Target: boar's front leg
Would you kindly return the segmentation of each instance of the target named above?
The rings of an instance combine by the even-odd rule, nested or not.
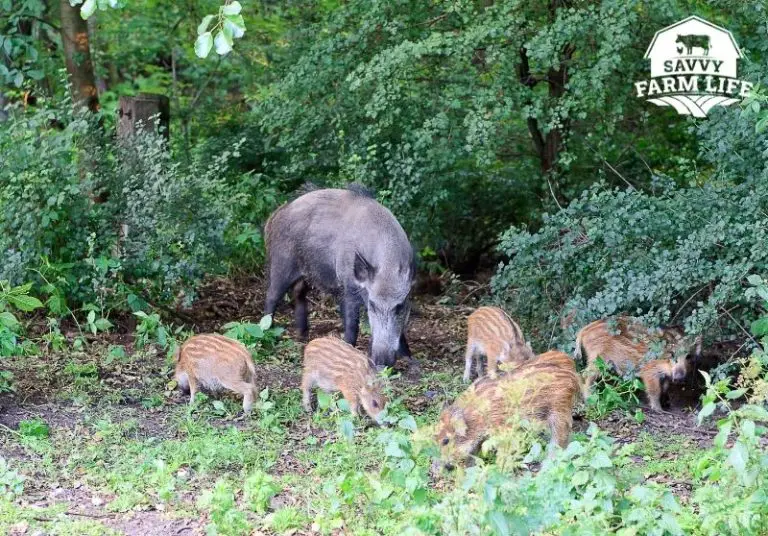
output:
[[[303,278],[295,283],[292,290],[294,301],[294,308],[295,324],[300,337],[305,340],[307,339],[309,330],[307,302],[306,297],[309,287]]]
[[[342,300],[341,307],[343,320],[344,332],[344,341],[355,347],[358,337],[359,331],[360,307],[364,304],[361,296],[354,290],[345,290]]]

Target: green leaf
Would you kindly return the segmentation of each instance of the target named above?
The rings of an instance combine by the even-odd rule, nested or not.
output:
[[[97,5],[95,0],[86,0],[82,5],[80,14],[83,20],[87,19],[96,11]]]
[[[92,310],[88,312],[87,318],[87,322],[90,324],[94,322],[95,320],[95,311]]]
[[[409,415],[399,421],[398,426],[407,430],[414,432],[417,430],[417,424],[413,416]]]
[[[493,510],[489,516],[490,521],[495,533],[504,536],[508,536],[511,534],[509,525],[508,521],[502,512],[498,510]]]
[[[768,334],[768,316],[763,316],[763,317],[751,323],[751,330],[752,334],[758,337],[761,337]]]
[[[259,327],[260,325],[261,329],[265,331],[269,329],[272,325],[273,320],[272,315],[266,315],[261,318],[259,322]]]
[[[596,469],[604,468],[608,468],[613,466],[613,464],[609,457],[607,453],[603,452],[598,452],[590,459],[589,464],[590,466]]]
[[[208,15],[203,18],[197,29],[198,36],[205,34],[211,22],[216,17],[213,15]]]
[[[231,32],[233,38],[240,38],[244,35],[245,31],[245,24],[242,16],[238,15],[233,17],[227,17],[224,22],[224,26],[227,30]]]
[[[17,328],[20,324],[19,322],[13,314],[7,311],[3,311],[5,312],[0,312],[0,325],[12,330]]]
[[[745,394],[746,390],[747,389],[741,388],[740,389],[732,390],[725,394],[726,399],[732,400],[740,398]]]
[[[756,274],[752,274],[748,276],[747,275],[747,280],[751,285],[756,286],[757,286],[763,283],[762,277]]]
[[[25,312],[29,312],[39,308],[43,307],[42,302],[38,299],[34,297],[25,295],[8,295],[7,298],[8,302],[10,303],[20,310]]]
[[[727,441],[732,429],[732,421],[727,421],[721,425],[718,432],[713,441],[714,445],[719,448],[723,448]]]
[[[237,0],[228,4],[222,7],[222,13],[226,16],[233,15],[237,15],[241,12],[242,6]]]
[[[698,423],[701,424],[706,417],[710,416],[714,412],[716,408],[716,404],[713,402],[709,402],[701,409],[698,415]]]
[[[214,42],[216,53],[220,55],[225,55],[229,53],[232,49],[232,41],[231,34],[225,28],[223,31],[219,31],[214,38]]]
[[[200,58],[206,58],[210,52],[213,45],[213,38],[210,32],[205,32],[198,37],[195,43],[195,54]]]
[[[39,418],[28,420],[23,420],[19,422],[19,432],[24,436],[29,437],[44,438],[49,436],[49,427],[46,422]]]
[[[354,425],[351,420],[346,419],[341,422],[341,430],[342,434],[346,439],[347,441],[351,442],[354,438]]]
[[[728,462],[733,466],[735,471],[740,475],[744,473],[749,456],[747,448],[741,441],[737,441],[731,449],[731,451],[728,457]]]
[[[94,323],[94,324],[99,331],[106,331],[110,329],[113,325],[110,321],[105,318],[98,318]]]
[[[571,480],[571,484],[575,486],[580,486],[586,484],[589,480],[590,476],[589,471],[581,470],[576,472]]]

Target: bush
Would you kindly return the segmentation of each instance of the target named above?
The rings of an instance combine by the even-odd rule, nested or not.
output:
[[[42,292],[58,298],[53,314],[65,314],[67,298],[76,302],[125,307],[126,288],[136,287],[156,300],[169,300],[180,287],[190,287],[205,274],[225,272],[234,263],[246,263],[250,269],[264,260],[259,225],[277,203],[276,188],[263,177],[231,172],[230,162],[236,162],[244,139],[215,155],[199,153],[188,165],[177,161],[161,137],[147,133],[120,144],[105,136],[94,115],[70,112],[68,102],[50,110],[40,110],[15,118],[0,134],[0,207],[0,278],[16,283],[31,279],[30,271],[40,269]],[[48,127],[53,116],[65,125],[63,129]]]
[[[688,333],[697,333],[724,320],[727,324],[754,314],[742,291],[748,274],[768,269],[768,243],[766,233],[768,198],[757,193],[768,187],[768,173],[759,173],[739,184],[731,182],[712,182],[700,187],[679,188],[668,184],[657,195],[633,189],[624,190],[595,185],[563,210],[546,217],[542,228],[534,233],[522,228],[511,229],[502,236],[500,249],[510,259],[501,265],[492,283],[493,293],[540,339],[554,331],[562,319],[569,318],[572,327],[564,337],[572,342],[575,329],[592,320],[623,312],[646,317],[654,322],[684,324]]]

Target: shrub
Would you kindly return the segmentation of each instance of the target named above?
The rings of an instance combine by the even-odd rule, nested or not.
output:
[[[94,115],[71,112],[68,102],[14,117],[0,133],[0,207],[0,278],[15,284],[30,279],[30,271],[37,270],[41,291],[50,296],[49,310],[56,315],[68,313],[67,300],[79,303],[98,303],[101,309],[126,306],[126,297],[131,287],[146,298],[169,301],[180,288],[189,288],[205,274],[226,272],[232,263],[246,263],[250,269],[264,260],[259,225],[277,203],[276,187],[264,177],[230,172],[244,139],[215,154],[196,152],[195,158],[186,163],[178,162],[162,138],[149,133],[118,143],[106,136]],[[61,129],[48,127],[53,118],[65,126]]]
[[[760,173],[737,185],[731,182],[709,183],[701,187],[680,188],[668,185],[657,195],[633,189],[623,190],[597,184],[561,211],[546,217],[542,228],[535,232],[520,228],[511,229],[502,236],[500,249],[509,258],[500,267],[491,285],[497,300],[504,301],[527,328],[541,339],[555,331],[561,317],[572,316],[573,322],[565,337],[572,342],[575,329],[592,320],[623,312],[645,317],[654,322],[685,324],[687,332],[697,333],[721,321],[747,317],[753,312],[742,291],[748,274],[768,269],[768,244],[766,233],[768,198],[760,194],[768,185],[768,173]],[[745,221],[744,214],[750,214],[751,221]]]

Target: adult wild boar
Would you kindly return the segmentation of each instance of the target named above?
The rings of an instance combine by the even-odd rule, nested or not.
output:
[[[346,342],[354,346],[358,338],[360,307],[365,304],[372,332],[371,355],[376,366],[392,366],[398,353],[411,359],[405,335],[405,329],[410,310],[409,296],[415,273],[414,253],[406,234],[391,212],[376,201],[370,193],[361,186],[352,184],[346,189],[319,189],[310,191],[278,209],[269,219],[265,227],[269,280],[265,309],[266,314],[272,314],[285,293],[292,288],[296,326],[301,336],[306,337],[308,333],[307,292],[312,286],[335,296],[340,305]]]

